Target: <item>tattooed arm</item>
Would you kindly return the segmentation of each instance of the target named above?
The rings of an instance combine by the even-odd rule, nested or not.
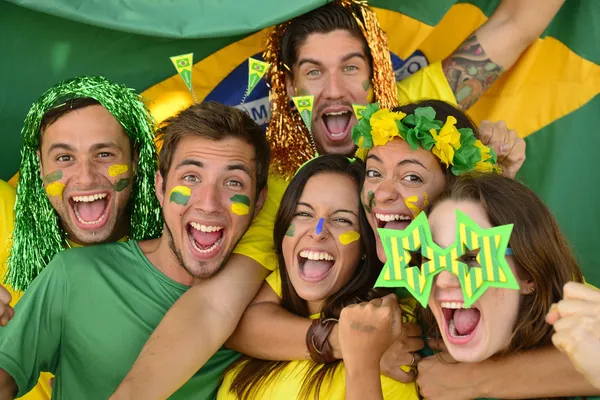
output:
[[[472,106],[502,73],[513,65],[525,49],[544,31],[563,4],[565,0],[503,0],[488,21],[479,28],[448,57],[442,63],[443,70],[461,108],[466,109]]]

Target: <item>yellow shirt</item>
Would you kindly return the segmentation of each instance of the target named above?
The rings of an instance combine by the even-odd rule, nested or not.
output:
[[[269,270],[274,271],[277,267],[277,262],[273,237],[273,230],[277,212],[284,192],[287,186],[288,182],[277,176],[270,176],[268,180],[268,195],[262,210],[253,221],[251,226],[237,246],[233,253],[243,254],[255,260]],[[429,99],[443,100],[452,104],[456,105],[456,100],[442,69],[441,62],[435,62],[407,78],[397,83],[399,104],[404,104],[420,100]]]
[[[253,399],[267,400],[294,399],[298,398],[307,369],[311,365],[312,361],[291,361],[276,378],[259,387]],[[387,377],[380,376],[384,399],[392,399],[415,400],[419,399],[417,387],[414,383],[404,384]],[[345,369],[343,363],[340,363],[331,379],[325,379],[319,395],[320,399],[337,400],[345,400]],[[241,367],[241,366],[226,374],[218,393],[217,400],[237,400],[236,396],[229,392],[232,383]],[[400,299],[400,305],[407,322],[415,322],[414,312],[417,302],[412,298]],[[280,275],[278,271],[274,271],[267,279],[268,283],[279,296],[281,296],[281,286]],[[311,319],[319,318],[319,314],[311,315]]]

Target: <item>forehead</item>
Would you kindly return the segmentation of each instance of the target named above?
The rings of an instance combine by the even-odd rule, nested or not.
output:
[[[42,146],[49,145],[56,142],[60,142],[75,147],[84,147],[89,144],[110,142],[117,143],[129,142],[129,139],[120,123],[110,112],[100,105],[92,105],[83,108],[74,110],[65,114],[46,128],[41,137]]]
[[[173,154],[171,167],[175,166],[184,159],[195,159],[199,161],[205,161],[206,166],[220,168],[233,163],[242,163],[250,169],[255,169],[255,151],[253,146],[240,138],[230,137],[218,141],[195,135],[189,135],[181,138],[177,144]]]
[[[340,208],[358,208],[358,187],[355,181],[347,175],[343,175],[339,173],[330,173],[326,172],[315,175],[308,180],[300,197],[300,201],[316,206],[320,206]]]
[[[345,56],[352,53],[360,53],[366,58],[364,42],[347,30],[338,29],[327,33],[312,33],[308,34],[304,41],[297,47],[297,63],[305,59],[310,59],[322,61],[338,61]]]
[[[400,138],[396,138],[382,146],[376,146],[371,149],[368,154],[370,156],[372,155],[377,157],[384,164],[388,166],[395,166],[406,160],[416,160],[418,161],[431,171],[438,170],[442,170],[437,158],[436,158],[431,151],[424,150],[420,147],[415,150],[411,149],[409,144],[404,140]],[[368,158],[367,162],[374,159],[372,158]]]
[[[483,206],[480,202],[469,200],[444,200],[434,207],[428,218],[433,238],[438,245],[445,247],[451,244],[454,240],[456,229],[456,209],[464,213],[482,228],[487,229],[492,227],[486,212]]]

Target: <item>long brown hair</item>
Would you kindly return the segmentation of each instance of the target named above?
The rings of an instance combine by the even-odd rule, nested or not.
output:
[[[364,164],[359,160],[352,161],[341,155],[326,155],[314,159],[301,168],[288,187],[283,196],[274,227],[274,237],[282,285],[282,307],[295,315],[306,317],[310,315],[306,302],[296,292],[289,278],[283,257],[282,244],[284,236],[294,216],[298,202],[309,179],[321,173],[334,173],[350,177],[357,185],[357,197],[360,205],[360,188],[364,178]],[[336,293],[327,298],[321,310],[321,316],[328,318],[338,318],[343,307],[384,295],[382,291],[371,290],[382,266],[377,257],[374,235],[366,219],[363,209],[359,207],[360,238],[365,257],[349,281]],[[242,365],[231,385],[230,392],[235,394],[239,399],[246,400],[254,398],[260,386],[266,385],[278,376],[290,361],[267,361],[244,356],[227,370],[235,370]],[[340,360],[324,365],[310,361],[301,389],[301,398],[308,399],[312,393],[316,400],[326,378],[331,378],[340,364]]]
[[[524,185],[514,180],[494,174],[473,174],[460,177],[447,187],[446,191],[429,207],[428,213],[444,200],[470,200],[481,204],[493,226],[514,224],[509,244],[514,254],[517,277],[523,281],[532,281],[535,285],[535,292],[521,296],[517,319],[509,346],[502,354],[512,354],[550,344],[553,328],[545,322],[545,317],[552,304],[561,300],[565,283],[570,281],[583,282],[583,276],[568,244],[563,236],[555,219],[548,208],[536,194]],[[440,337],[438,328],[429,309],[424,312],[434,336]]]

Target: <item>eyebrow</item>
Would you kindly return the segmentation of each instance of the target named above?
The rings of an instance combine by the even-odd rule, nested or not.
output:
[[[417,164],[428,171],[430,170],[419,161],[415,159],[405,159],[397,163],[396,167],[402,166],[408,164]],[[384,163],[383,162],[378,156],[374,155],[368,155],[367,160],[371,159],[380,163]]]
[[[176,169],[186,166],[195,166],[199,168],[204,168],[205,164],[201,161],[187,158],[182,160],[177,164]],[[231,164],[226,167],[226,171],[233,171],[238,170],[242,171],[251,177],[251,172],[249,168],[245,164],[239,163]]]
[[[65,143],[55,143],[51,145],[47,153],[49,153],[55,150],[60,149],[72,152],[75,152],[75,148]]]
[[[104,143],[98,143],[91,146],[90,151],[95,151],[106,148],[110,148],[118,150],[120,150],[120,148],[116,143],[112,142],[108,142]]]
[[[340,61],[345,62],[355,57],[358,57],[366,61],[366,58],[364,54],[360,52],[355,52],[345,55]],[[298,64],[298,68],[300,68],[303,64],[307,63],[314,64],[318,66],[320,66],[323,64],[319,61],[314,59],[309,58],[305,58],[301,60],[300,60]]]

